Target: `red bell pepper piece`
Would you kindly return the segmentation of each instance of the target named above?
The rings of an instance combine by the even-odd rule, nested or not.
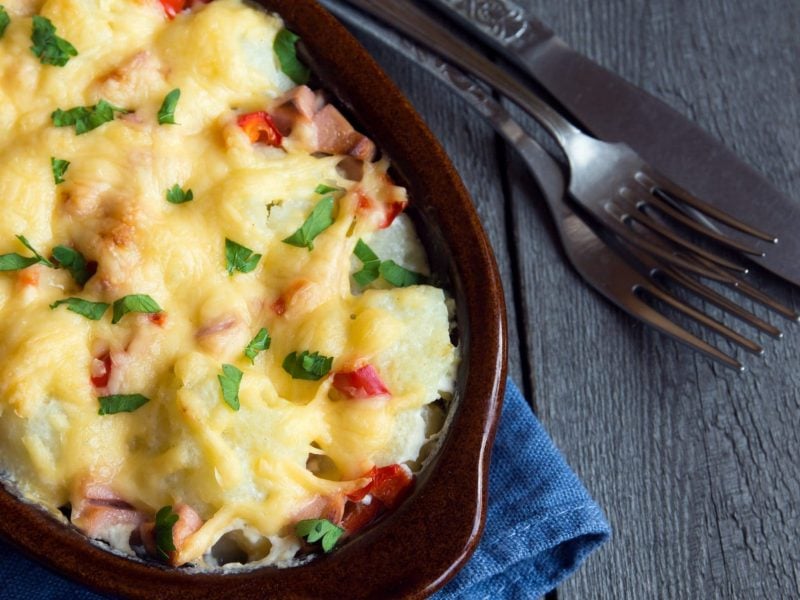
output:
[[[170,20],[172,19],[185,8],[186,0],[160,0],[162,6],[166,15]]]
[[[161,312],[148,314],[148,318],[150,322],[162,328],[165,325],[167,317],[166,312],[162,311]]]
[[[111,355],[108,352],[96,358],[103,363],[103,371],[96,374],[90,374],[91,383],[97,388],[105,388],[108,384],[111,373],[112,365]]]
[[[389,227],[398,215],[403,212],[407,204],[407,200],[401,201],[393,201],[386,203],[379,203],[375,201],[363,192],[359,190],[357,193],[358,200],[357,207],[357,212],[365,213],[376,210],[375,204],[380,204],[379,208],[383,211],[383,220],[377,228],[382,229]]]
[[[407,201],[395,201],[385,205],[385,216],[383,224],[379,228],[384,229],[390,226],[397,216],[403,212],[407,204]]]
[[[348,500],[353,502],[342,521],[342,526],[350,535],[368,524],[384,512],[395,508],[409,495],[413,488],[414,478],[408,469],[398,464],[379,468],[375,467],[366,475],[372,479],[367,485],[347,495]],[[367,495],[372,496],[368,504],[363,502]]]
[[[373,502],[376,498],[388,508],[393,508],[402,501],[413,483],[413,475],[403,465],[393,464],[382,468],[374,467],[364,476],[371,478],[370,482],[363,487],[347,495],[348,500],[359,502],[369,494],[373,496]]]
[[[347,511],[341,523],[341,527],[345,530],[348,535],[351,535],[362,529],[377,518],[382,508],[378,502],[373,502],[369,504],[358,503],[353,505],[351,509]]]
[[[385,467],[374,469],[374,474],[369,493],[373,496],[373,501],[377,499],[388,509],[392,509],[399,505],[411,491],[413,482],[413,476],[405,466],[394,464]]]
[[[283,137],[268,113],[264,111],[258,111],[241,115],[237,119],[237,124],[248,136],[252,143],[263,143],[270,146],[281,147]]]
[[[354,371],[348,372],[340,372],[335,374],[333,380],[333,387],[349,398],[354,399],[363,399],[390,394],[390,392],[380,378],[373,366],[369,364]]]

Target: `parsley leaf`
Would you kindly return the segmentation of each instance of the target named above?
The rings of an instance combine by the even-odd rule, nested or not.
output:
[[[217,376],[221,387],[224,401],[235,411],[240,410],[239,393],[240,384],[243,376],[243,372],[231,364],[223,364],[222,369],[223,373]]]
[[[100,408],[98,414],[102,416],[126,412],[133,412],[150,401],[148,398],[140,394],[130,394],[128,395],[112,395],[99,397]]]
[[[314,543],[320,541],[323,550],[326,554],[333,549],[344,532],[343,528],[337,526],[327,519],[306,519],[298,522],[295,527],[296,534],[300,537],[305,537],[309,543]]]
[[[296,49],[296,42],[301,38],[287,29],[283,29],[276,35],[273,46],[273,49],[278,59],[282,71],[297,84],[300,85],[307,83],[310,75],[309,69],[298,60]]]
[[[366,286],[375,280],[380,276],[380,271],[381,261],[371,248],[361,239],[359,239],[354,250],[354,254],[363,264],[362,269],[352,275],[354,279],[362,288]]]
[[[385,260],[380,265],[380,274],[387,282],[396,287],[405,287],[424,283],[426,278],[421,274],[408,270],[391,260]]]
[[[177,104],[181,94],[180,89],[176,88],[171,91],[166,95],[158,112],[158,124],[176,124],[174,115]]]
[[[282,365],[283,369],[295,379],[314,381],[319,380],[329,373],[332,366],[333,358],[324,356],[316,352],[312,354],[307,351],[301,353],[293,352],[285,358]]]
[[[10,23],[10,18],[4,7],[0,4],[0,38],[2,38],[4,34],[6,29]]]
[[[87,262],[82,254],[78,251],[66,246],[60,245],[54,247],[52,251],[53,257],[60,266],[68,270],[75,281],[78,285],[82,286],[87,282],[91,275]]]
[[[16,253],[9,253],[11,254],[0,255],[0,271],[12,271],[21,270],[39,262],[38,258],[34,257],[24,257]]]
[[[225,243],[225,248],[227,271],[229,275],[233,275],[234,270],[244,273],[252,272],[256,268],[258,263],[262,256],[261,254],[254,254],[253,251],[231,240],[226,238]]]
[[[22,235],[16,235],[17,239],[29,250],[33,253],[38,263],[42,264],[51,268],[56,268],[54,264],[49,260],[45,258],[41,255],[35,250],[27,239]]]
[[[181,204],[193,200],[193,193],[191,189],[186,190],[185,192],[181,189],[180,185],[176,183],[175,185],[166,192],[166,197],[167,201],[173,204]]]
[[[97,321],[104,315],[110,304],[93,302],[74,297],[56,301],[49,306],[52,310],[63,304],[67,304],[67,309],[91,320]]]
[[[363,240],[359,239],[354,250],[354,255],[361,261],[363,265],[361,270],[353,274],[353,278],[361,287],[365,287],[380,277],[395,287],[405,287],[425,283],[427,278],[421,274],[407,269],[390,260],[381,261]]]
[[[45,258],[36,251],[25,237],[21,235],[16,235],[17,239],[28,249],[35,255],[32,257],[25,257],[16,253],[11,253],[0,256],[0,271],[10,271],[21,270],[38,263],[52,268],[56,268],[52,262]]]
[[[169,556],[169,552],[173,552],[177,549],[174,544],[173,533],[173,528],[180,518],[178,514],[172,512],[172,506],[164,506],[156,513],[154,532],[157,552],[162,559],[168,560]]]
[[[285,243],[298,247],[306,247],[311,251],[314,247],[313,241],[317,236],[334,223],[333,213],[334,205],[334,200],[333,196],[328,196],[320,200],[302,226],[293,234],[282,241]]]
[[[57,185],[62,183],[65,181],[63,177],[66,171],[70,164],[70,162],[66,160],[51,157],[51,166],[55,184]]]
[[[268,350],[271,344],[271,339],[266,328],[261,328],[254,338],[250,341],[244,351],[244,355],[251,360],[251,363],[255,364],[255,358],[259,352]]]
[[[115,117],[115,113],[127,113],[131,111],[115,106],[102,99],[96,105],[75,107],[67,110],[57,109],[50,115],[55,127],[61,127],[74,126],[76,134],[80,135],[92,130],[102,125],[107,122],[113,121]]]
[[[37,15],[33,17],[33,26],[31,38],[33,45],[30,49],[40,60],[41,64],[48,64],[58,66],[62,66],[66,65],[70,58],[79,55],[74,46],[66,40],[56,35],[56,29],[49,19]]]
[[[321,195],[333,193],[338,194],[345,192],[345,189],[340,187],[325,185],[327,184],[319,184],[315,189],[315,193]]]
[[[128,295],[115,301],[113,305],[113,311],[112,324],[116,324],[127,314],[132,312],[147,313],[155,313],[162,312],[162,310],[155,300],[153,300],[150,296],[141,294],[135,294],[133,295]]]

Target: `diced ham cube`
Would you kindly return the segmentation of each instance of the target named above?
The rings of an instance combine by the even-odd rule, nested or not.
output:
[[[307,519],[327,519],[333,523],[338,523],[342,520],[345,504],[345,498],[338,494],[333,496],[324,496],[318,495],[311,501],[294,514],[293,519],[296,522]]]
[[[299,122],[310,122],[320,107],[319,98],[308,86],[302,85],[294,88],[276,100],[270,113],[275,124],[284,137],[290,135],[295,126]]]
[[[357,132],[337,108],[332,105],[328,104],[315,114],[312,121],[316,129],[316,150],[329,154],[350,154],[362,160],[371,160],[375,152],[374,143],[362,134]]]
[[[140,525],[144,520],[143,515],[121,497],[114,492],[110,486],[89,480],[85,480],[75,488],[71,497],[71,522],[88,536],[93,538],[108,539],[110,529],[120,525],[129,526],[131,531]]]

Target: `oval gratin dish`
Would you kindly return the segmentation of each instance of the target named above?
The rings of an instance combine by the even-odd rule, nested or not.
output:
[[[407,189],[412,202],[408,210],[428,254],[432,270],[455,301],[460,362],[453,400],[439,447],[420,474],[412,495],[397,509],[340,548],[298,566],[282,568],[269,567],[228,573],[198,572],[131,559],[104,550],[71,527],[58,522],[41,509],[22,501],[0,485],[0,534],[26,554],[45,565],[101,593],[128,598],[190,599],[195,598],[423,598],[437,590],[464,565],[477,545],[484,524],[490,451],[500,411],[506,375],[506,325],[502,289],[491,249],[468,194],[442,148],[394,84],[355,39],[336,20],[313,0],[262,0],[255,3],[281,16],[287,26],[302,39],[302,56],[323,87],[335,97],[338,105],[392,162],[392,177]]]

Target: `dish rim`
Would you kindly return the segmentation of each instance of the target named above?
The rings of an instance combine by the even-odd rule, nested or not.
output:
[[[389,156],[426,228],[439,231],[435,252],[449,252],[450,290],[457,300],[462,366],[457,379],[460,393],[444,440],[420,477],[415,492],[396,511],[338,550],[297,567],[259,569],[233,573],[198,573],[136,561],[99,547],[74,528],[59,522],[38,506],[20,500],[0,485],[0,535],[40,563],[99,592],[134,598],[188,599],[214,597],[247,598],[275,594],[282,598],[322,597],[320,593],[334,581],[336,597],[423,598],[440,588],[465,564],[476,547],[484,525],[490,452],[501,408],[507,367],[505,305],[498,270],[487,238],[471,200],[444,150],[401,92],[354,37],[314,0],[247,0],[281,16],[289,28],[299,35],[313,60],[312,69],[338,101],[351,110],[380,149]]]

